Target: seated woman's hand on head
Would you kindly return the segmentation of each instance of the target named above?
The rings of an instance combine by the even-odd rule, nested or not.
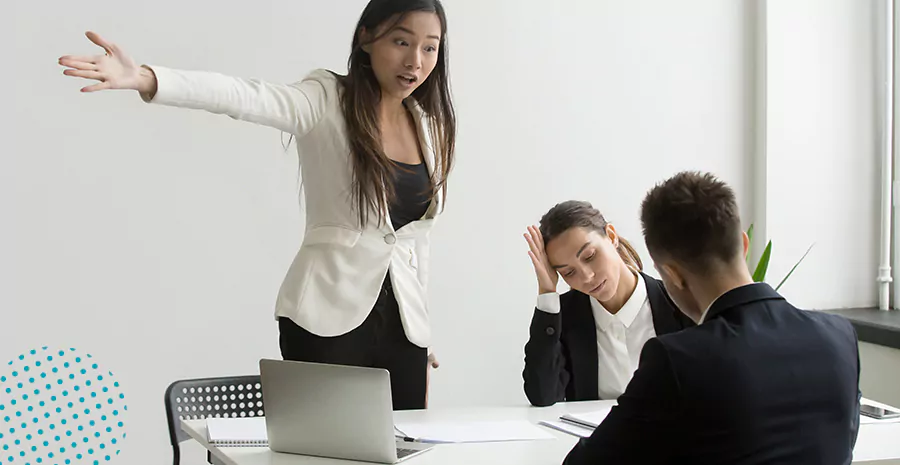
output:
[[[633,291],[637,274],[642,268],[642,263],[637,253],[625,239],[618,235],[612,224],[608,223],[601,213],[588,203],[580,201],[568,201],[557,205],[542,217],[540,227],[531,226],[526,235],[541,294],[555,292],[559,275],[571,289],[588,295],[600,302],[612,313],[617,312]]]
[[[539,294],[556,293],[559,275],[555,269],[551,266],[545,249],[543,237],[538,227],[534,226],[529,226],[524,236],[529,246],[528,254],[532,261],[538,284],[538,290]]]

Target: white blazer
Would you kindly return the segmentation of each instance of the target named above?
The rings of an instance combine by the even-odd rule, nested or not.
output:
[[[429,347],[431,338],[426,294],[429,263],[429,233],[441,209],[441,196],[437,195],[422,218],[395,231],[390,221],[378,222],[378,214],[364,227],[360,227],[357,212],[351,201],[351,169],[350,150],[338,93],[339,84],[335,76],[326,70],[313,71],[299,82],[291,84],[272,84],[253,79],[242,79],[209,72],[185,71],[152,66],[158,82],[158,92],[148,102],[177,107],[198,109],[272,127],[295,135],[306,199],[306,229],[302,244],[281,285],[275,307],[275,317],[287,317],[303,328],[319,336],[335,336],[347,333],[362,324],[375,304],[386,274],[390,270],[404,328],[409,341],[421,347]],[[424,159],[430,173],[434,173],[437,162],[429,134],[427,117],[419,106],[410,100],[407,105],[415,120]]]

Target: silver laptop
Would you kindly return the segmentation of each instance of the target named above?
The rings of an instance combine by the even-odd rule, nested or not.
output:
[[[260,372],[269,448],[278,452],[381,463],[397,463],[431,449],[432,445],[398,440],[395,435],[389,374],[388,370],[324,364],[262,359],[260,363]]]

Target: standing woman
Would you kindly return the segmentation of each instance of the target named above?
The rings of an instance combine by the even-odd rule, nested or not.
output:
[[[454,156],[456,121],[449,88],[446,16],[440,0],[371,0],[362,14],[353,36],[347,76],[317,69],[293,84],[277,84],[226,76],[210,72],[176,70],[158,66],[138,65],[119,47],[90,32],[86,36],[107,53],[96,56],[65,56],[59,59],[65,75],[100,81],[81,90],[87,92],[114,89],[136,90],[146,102],[202,110],[276,128],[296,138],[306,197],[306,229],[302,244],[279,290],[275,311],[279,326],[281,355],[290,360],[384,368],[390,371],[394,410],[425,408],[428,370],[431,337],[426,296],[429,260],[429,233],[437,216],[441,213]]]

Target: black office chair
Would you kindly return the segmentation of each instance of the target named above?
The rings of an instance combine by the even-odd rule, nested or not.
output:
[[[190,420],[211,418],[260,417],[264,416],[263,400],[259,375],[244,376],[180,380],[171,383],[165,393],[165,405],[170,439],[173,449],[174,465],[180,465],[180,444],[191,437],[181,429],[180,420]],[[208,452],[208,462],[213,464],[214,457]]]

